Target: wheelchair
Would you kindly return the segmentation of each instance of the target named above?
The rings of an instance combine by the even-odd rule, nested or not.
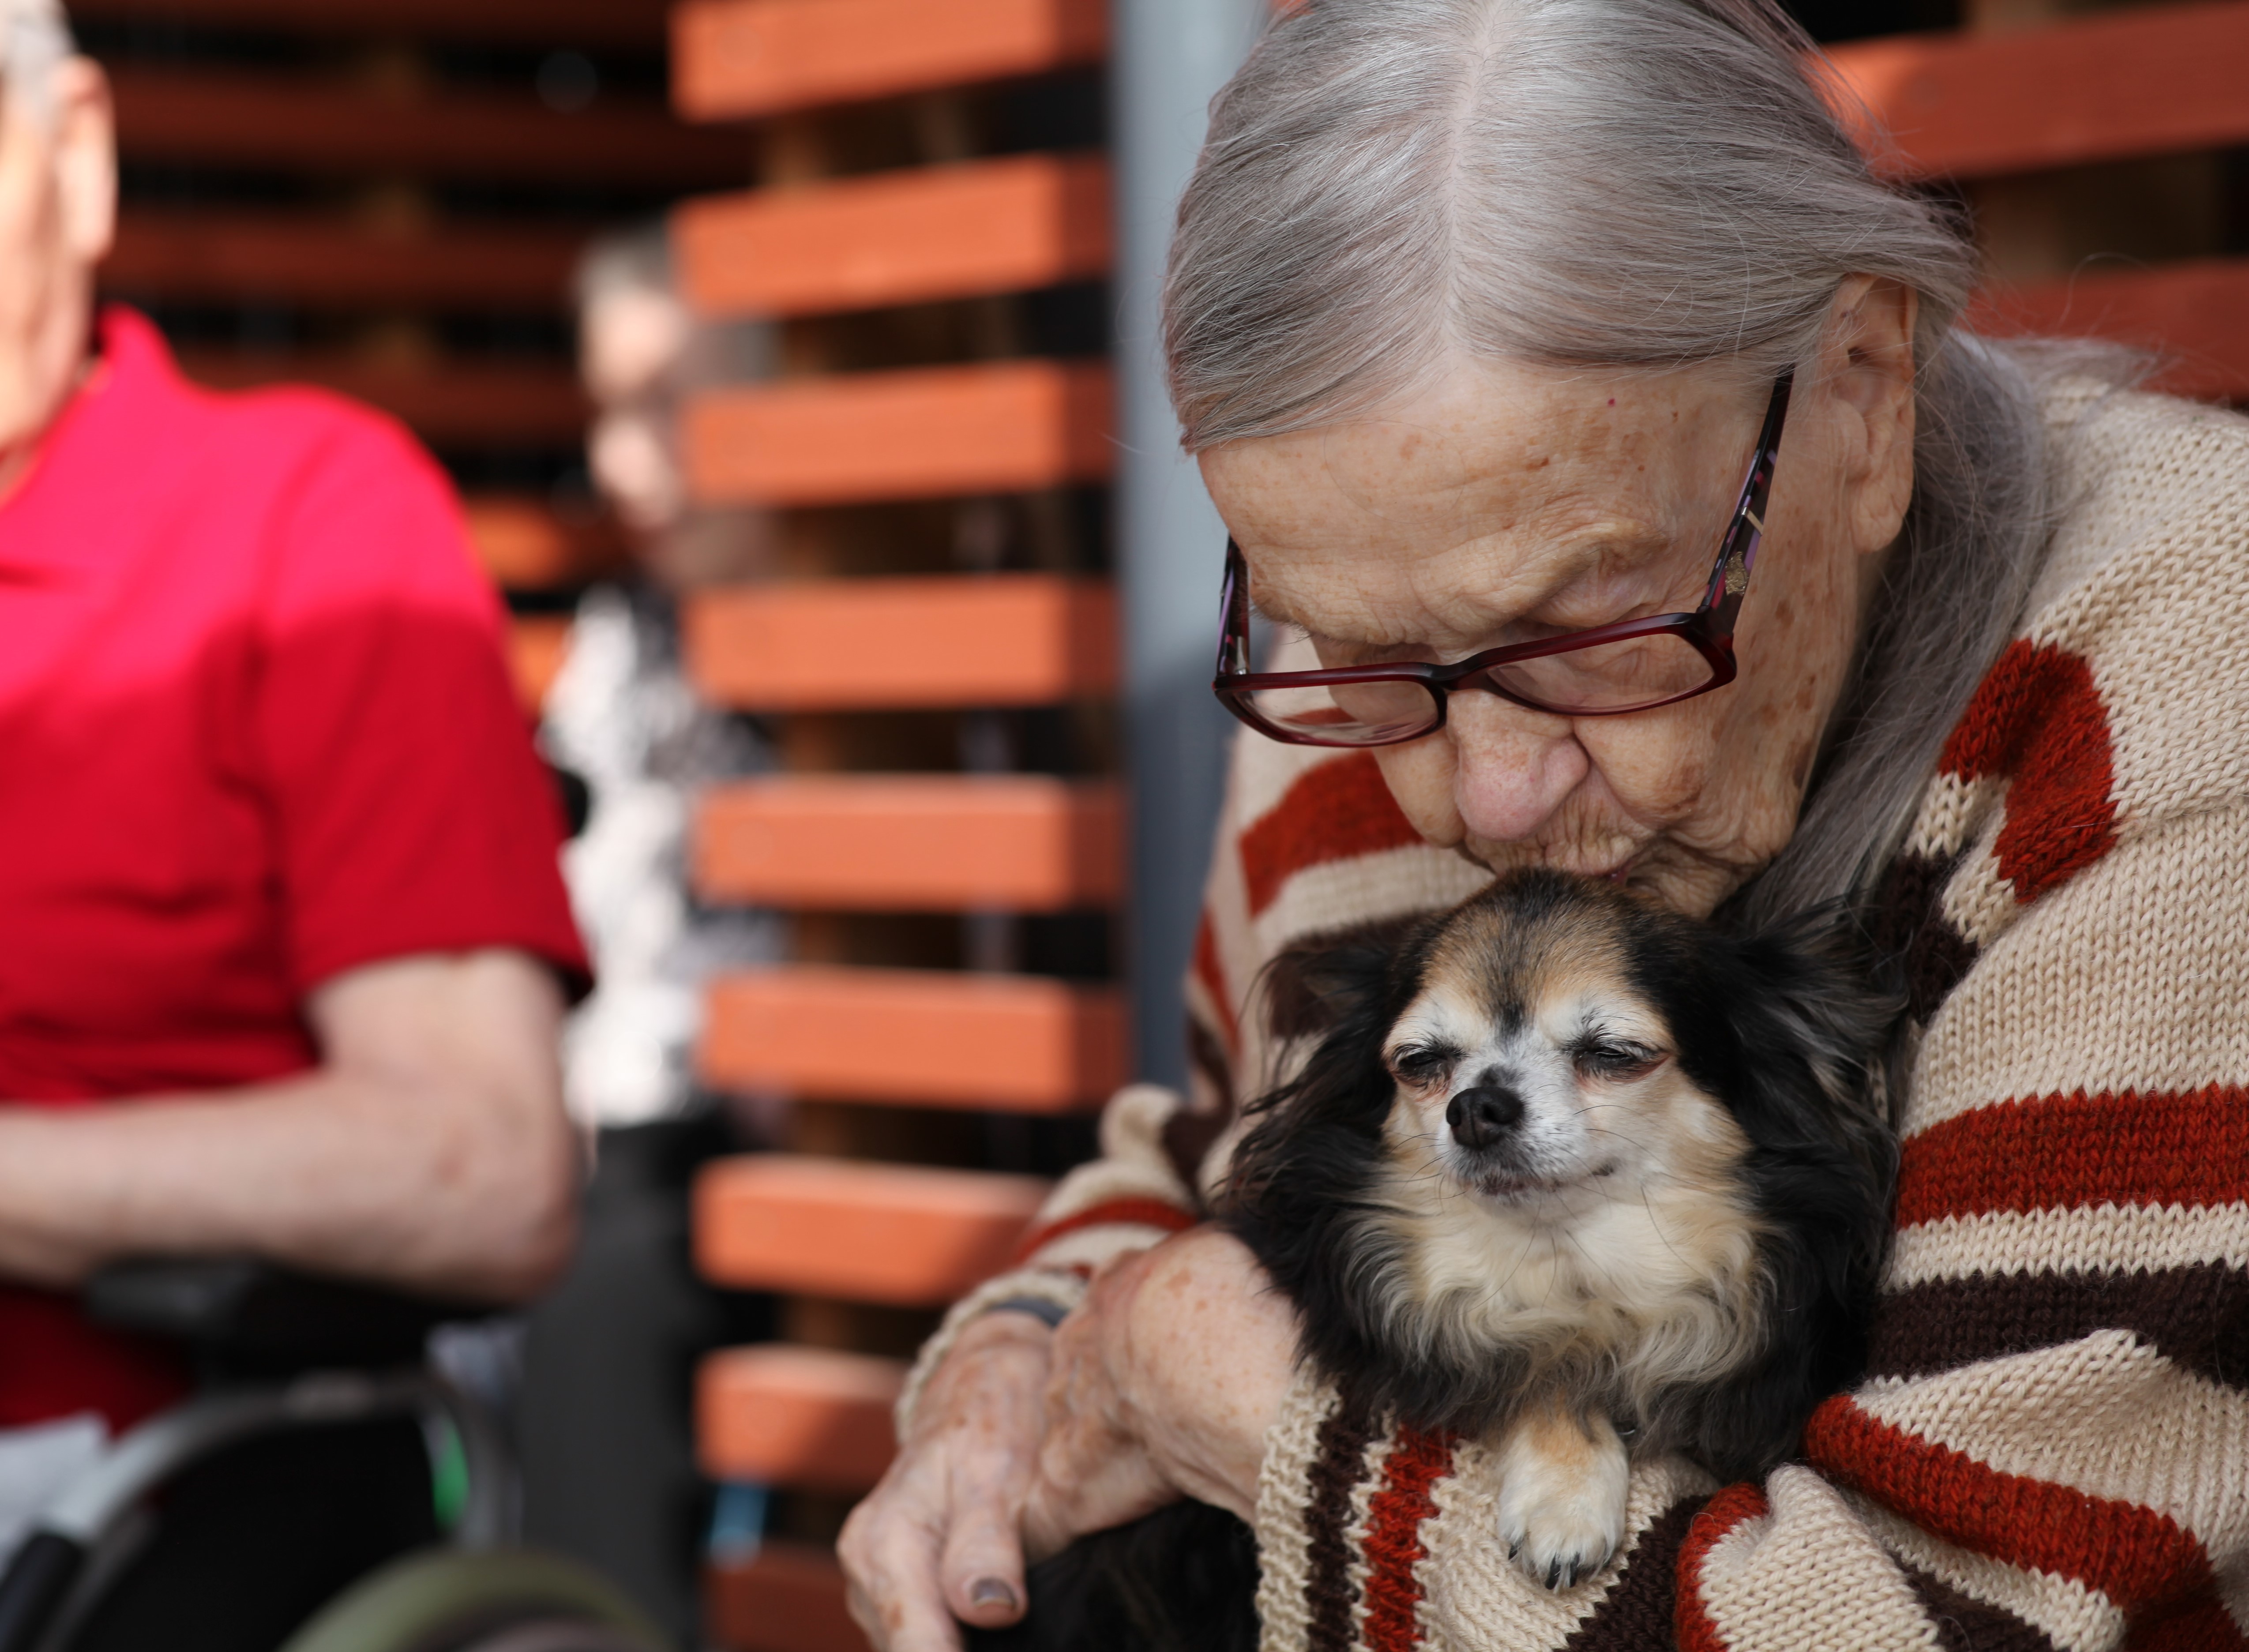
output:
[[[145,1546],[168,1494],[200,1467],[267,1442],[282,1450],[320,1434],[390,1422],[417,1428],[430,1445],[430,1482],[450,1513],[437,1540],[377,1566],[287,1632],[274,1652],[677,1652],[614,1587],[575,1561],[512,1545],[516,1483],[509,1446],[485,1405],[430,1364],[426,1352],[432,1330],[475,1312],[245,1261],[170,1260],[120,1264],[93,1277],[84,1294],[88,1316],[113,1329],[176,1339],[193,1353],[201,1379],[194,1396],[127,1431],[49,1503],[0,1576],[0,1652],[69,1652]]]

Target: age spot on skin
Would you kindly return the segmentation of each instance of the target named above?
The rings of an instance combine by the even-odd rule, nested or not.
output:
[[[1799,794],[1806,785],[1815,748],[1812,743],[1805,742],[1799,746],[1792,755],[1790,771],[1793,786]]]

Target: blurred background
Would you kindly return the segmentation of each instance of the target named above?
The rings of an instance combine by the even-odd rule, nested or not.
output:
[[[74,0],[73,25],[116,82],[125,196],[106,290],[157,318],[192,375],[218,386],[310,379],[404,419],[450,468],[513,616],[518,682],[581,821],[568,872],[604,980],[569,1034],[570,1101],[600,1146],[584,1256],[520,1339],[526,1534],[601,1565],[688,1644],[775,1652],[855,1648],[830,1546],[845,1511],[883,1470],[903,1365],[946,1302],[1003,1263],[1049,1179],[1092,1151],[1092,1110],[1123,1079],[1186,1075],[1173,984],[1187,964],[1221,734],[1204,685],[1222,539],[1173,445],[1148,337],[1164,222],[1200,135],[1200,108],[1255,31],[1250,1],[945,0]],[[1989,258],[1992,326],[2106,334],[2164,351],[2168,387],[2226,400],[2249,389],[2249,0],[2114,5],[2090,0],[1802,0],[1797,10],[1895,138],[1888,164],[1973,206]]]

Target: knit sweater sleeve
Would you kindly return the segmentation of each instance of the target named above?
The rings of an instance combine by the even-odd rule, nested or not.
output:
[[[1815,1413],[1799,1463],[1756,1484],[1716,1487],[1674,1461],[1636,1470],[1625,1551],[1590,1583],[1551,1594],[1515,1573],[1496,1535],[1496,1470],[1482,1442],[1426,1435],[1352,1414],[1327,1387],[1301,1380],[1269,1438],[1259,1509],[1266,1650],[1558,1648],[1757,1651],[2243,1646],[2249,1639],[2249,956],[2248,655],[2232,623],[2249,597],[2249,510],[2239,497],[2249,428],[2223,416],[2170,412],[2134,397],[2102,434],[2141,480],[2161,453],[2152,500],[2111,477],[2084,532],[2156,529],[2048,605],[1994,666],[1951,739],[1885,894],[1910,965],[1915,1039],[1895,1229],[1865,1381]]]

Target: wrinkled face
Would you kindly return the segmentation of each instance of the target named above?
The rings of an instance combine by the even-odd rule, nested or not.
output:
[[[1662,1016],[1630,983],[1622,940],[1596,913],[1591,919],[1521,925],[1503,911],[1472,908],[1439,941],[1414,999],[1385,1039],[1384,1059],[1398,1084],[1388,1133],[1403,1160],[1428,1165],[1461,1190],[1506,1208],[1583,1205],[1588,1199],[1638,1199],[1650,1179],[1713,1174],[1736,1158],[1743,1138],[1729,1115],[1679,1070],[1673,1036]]]
[[[1207,487],[1249,564],[1251,596],[1262,613],[1307,637],[1317,654],[1282,668],[1460,659],[1482,650],[1697,605],[1744,476],[1771,385],[1708,369],[1622,375],[1464,361],[1376,416],[1212,448],[1200,458]],[[1483,692],[1455,694],[1445,729],[1375,753],[1393,795],[1421,836],[1500,871],[1530,865],[1619,880],[1676,911],[1702,917],[1785,847],[1845,681],[1881,557],[1897,533],[1911,489],[1911,298],[1846,283],[1827,356],[1800,373],[1778,462],[1764,541],[1736,630],[1740,673],[1733,685],[1669,707],[1608,718],[1569,718],[1528,710]]]

